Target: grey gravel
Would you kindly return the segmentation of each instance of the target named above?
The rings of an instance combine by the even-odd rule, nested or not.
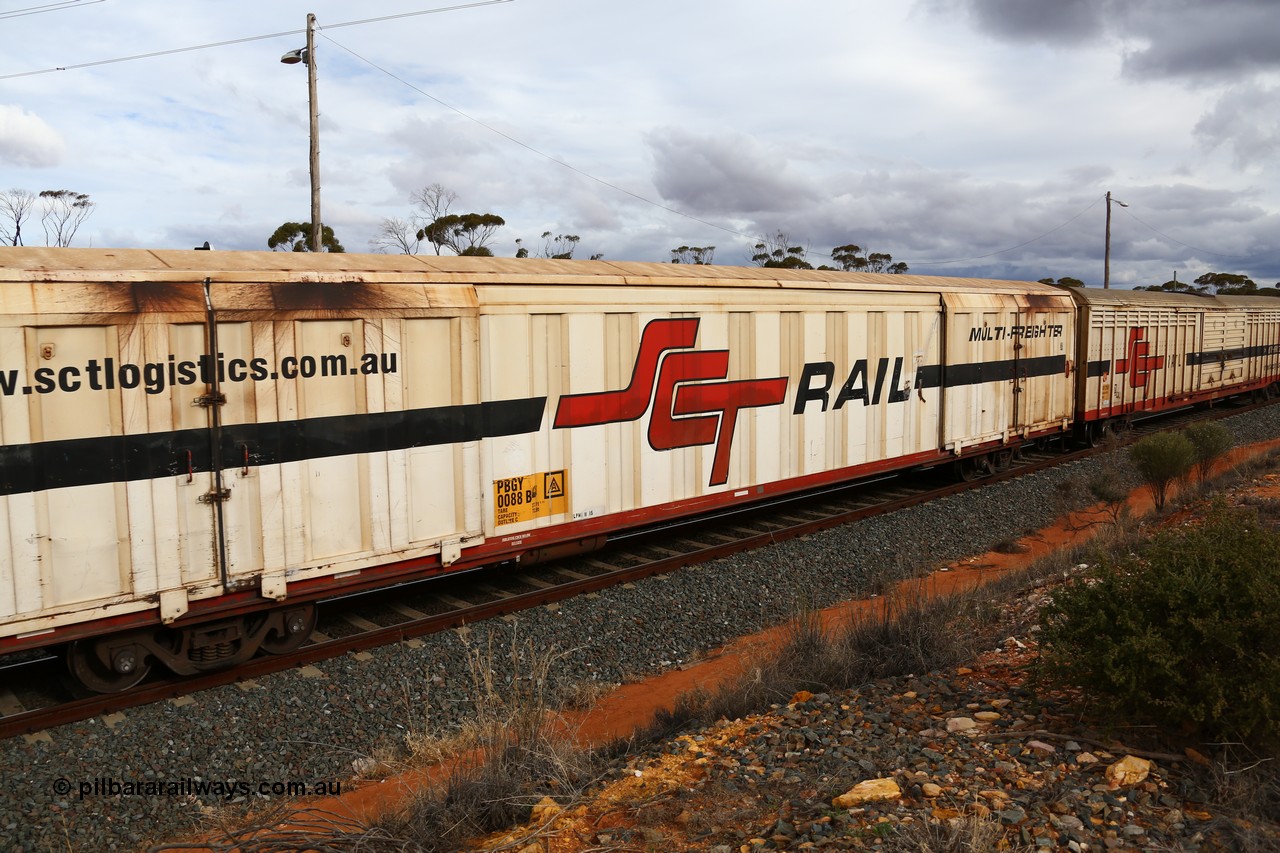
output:
[[[137,850],[159,841],[191,838],[217,816],[234,816],[279,798],[256,793],[262,783],[350,783],[354,766],[404,756],[406,734],[449,732],[468,717],[471,691],[466,649],[496,648],[492,663],[500,683],[511,683],[511,641],[564,655],[556,670],[567,680],[618,682],[680,665],[736,637],[775,623],[804,606],[821,606],[868,590],[879,580],[975,554],[1044,526],[1068,507],[1088,502],[1087,482],[1098,475],[1134,479],[1118,454],[1067,465],[666,576],[472,627],[465,640],[453,632],[320,663],[318,678],[292,671],[260,680],[255,686],[229,686],[197,694],[189,705],[166,702],[125,712],[111,727],[99,718],[49,731],[47,740],[16,737],[1,742],[0,847],[14,851],[77,850]],[[1280,437],[1280,406],[1224,420],[1241,444]],[[173,786],[178,794],[132,795],[111,793],[111,782],[137,788]],[[189,786],[222,783],[230,792],[186,795]],[[80,795],[81,786],[96,781],[107,793]]]

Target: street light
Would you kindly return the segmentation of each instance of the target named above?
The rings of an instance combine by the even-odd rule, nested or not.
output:
[[[1109,288],[1110,245],[1111,223],[1111,205],[1113,202],[1122,207],[1129,207],[1126,203],[1113,199],[1110,191],[1107,191],[1106,196],[1107,207],[1106,212],[1105,242],[1104,259],[1104,289]]]
[[[322,251],[322,225],[320,208],[318,110],[314,34],[316,25],[316,17],[312,12],[307,15],[306,47],[284,53],[280,60],[284,64],[306,63],[308,71],[308,90],[310,134],[311,227],[310,251],[318,252]]]

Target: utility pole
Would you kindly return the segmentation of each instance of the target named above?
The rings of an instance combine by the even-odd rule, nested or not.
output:
[[[1105,236],[1104,263],[1104,289],[1109,289],[1110,252],[1111,234],[1111,205],[1113,202],[1111,191],[1107,191],[1106,196],[1106,213]],[[1127,207],[1128,205],[1118,200],[1113,201],[1122,207]]]
[[[309,158],[311,193],[311,229],[310,250],[314,252],[322,252],[322,225],[320,203],[319,142],[318,109],[315,52],[315,41],[316,17],[312,12],[307,15],[306,47],[285,53],[280,61],[285,64],[305,63],[308,70],[308,94],[310,147]]]
[[[307,20],[306,47],[307,54],[309,115],[310,125],[310,150],[309,154],[311,191],[311,251],[316,252],[322,251],[322,226],[320,200],[319,141],[318,110],[315,50],[315,39],[316,17],[313,13],[308,13]]]

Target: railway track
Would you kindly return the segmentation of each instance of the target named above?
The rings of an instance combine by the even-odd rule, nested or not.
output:
[[[645,529],[613,539],[606,548],[591,555],[535,567],[500,566],[321,602],[321,618],[303,646],[285,654],[260,656],[237,667],[189,677],[154,678],[119,693],[74,697],[62,674],[62,661],[45,654],[29,654],[0,661],[0,738],[31,733],[305,665],[518,612],[734,554],[987,485],[1092,455],[1109,446],[1068,451],[1025,448],[1008,461],[1007,469],[981,471],[981,476],[959,481],[941,469],[844,486],[709,517]],[[1215,409],[1179,412],[1139,423],[1119,441],[1161,430],[1177,429],[1198,418],[1236,415],[1259,405],[1221,405]]]

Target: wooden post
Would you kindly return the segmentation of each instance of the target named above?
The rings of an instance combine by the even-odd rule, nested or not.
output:
[[[1109,288],[1110,246],[1111,220],[1111,192],[1107,190],[1106,197],[1105,242],[1104,255],[1104,281],[1103,286],[1105,290]]]

